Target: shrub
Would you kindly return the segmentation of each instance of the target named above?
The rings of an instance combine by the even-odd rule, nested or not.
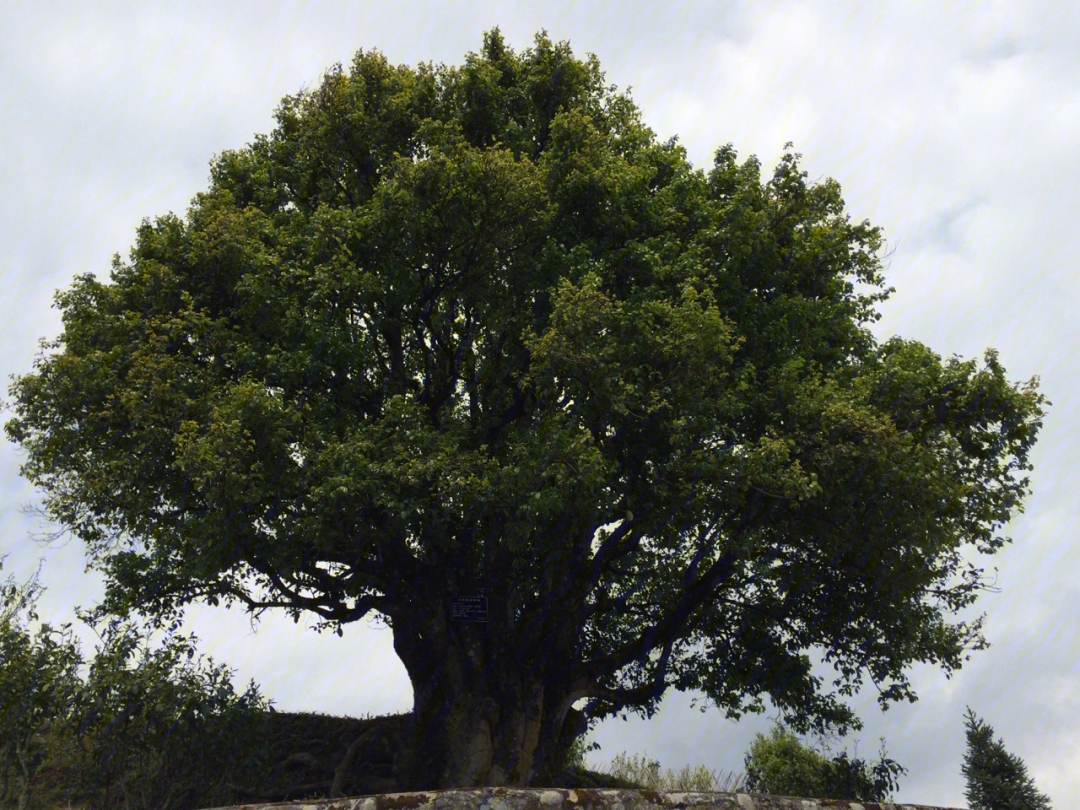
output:
[[[196,637],[179,635],[174,625],[157,646],[151,646],[148,635],[130,623],[116,620],[107,625],[83,690],[72,748],[80,778],[79,791],[95,797],[94,806],[110,807],[119,802],[127,807],[159,810],[227,804],[234,798],[230,783],[241,777],[245,782],[258,781],[265,749],[259,742],[268,707],[253,682],[240,696],[234,692],[229,669],[195,654]]]
[[[871,764],[859,758],[849,758],[846,751],[830,759],[819,751],[807,746],[788,730],[777,725],[768,738],[758,733],[745,759],[747,789],[758,792],[799,797],[877,802],[887,801],[896,788],[899,775],[907,770],[887,757],[882,746],[878,763]]]
[[[35,574],[26,584],[18,585],[9,577],[0,587],[0,806],[22,810],[28,806],[32,785],[39,771],[48,765],[49,753],[47,739],[59,726],[70,721],[80,686],[77,671],[82,659],[69,624],[56,629],[43,623],[34,634],[30,626],[37,622],[36,601],[42,589]]]
[[[36,810],[77,803],[91,810],[120,807],[130,810],[175,810],[235,803],[230,781],[242,772],[248,781],[258,780],[265,752],[262,729],[269,707],[253,683],[239,696],[233,690],[230,671],[195,653],[195,637],[179,635],[173,625],[158,645],[132,623],[114,620],[106,626],[85,680],[78,673],[84,659],[68,624],[56,629],[44,623],[33,633],[38,617],[35,603],[43,590],[35,576],[21,586],[9,579],[0,586],[0,807]]]

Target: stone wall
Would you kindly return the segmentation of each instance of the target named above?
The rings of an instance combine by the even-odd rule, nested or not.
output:
[[[531,789],[483,788],[409,793],[382,794],[331,800],[313,800],[245,805],[242,810],[824,810],[829,807],[838,810],[951,810],[920,805],[865,803],[843,800],[804,799],[760,794],[732,793],[661,793],[643,790],[587,789]],[[239,806],[219,810],[241,810]]]

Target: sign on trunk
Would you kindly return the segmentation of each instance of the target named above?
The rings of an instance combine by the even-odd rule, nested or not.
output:
[[[488,622],[487,596],[472,596],[470,597],[451,597],[451,621],[462,622]]]

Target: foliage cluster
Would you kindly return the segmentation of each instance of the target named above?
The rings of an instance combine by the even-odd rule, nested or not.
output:
[[[812,798],[842,799],[871,802],[887,802],[898,785],[897,778],[907,770],[886,756],[883,744],[877,763],[872,764],[857,757],[849,757],[846,751],[830,758],[827,753],[809,746],[787,729],[776,726],[769,737],[758,734],[745,759],[747,789],[756,792]]]
[[[113,620],[103,628],[94,658],[86,665],[69,623],[56,628],[39,622],[35,604],[42,590],[35,577],[20,586],[9,577],[0,588],[0,807],[36,810],[74,803],[89,808],[139,808],[143,810],[176,810],[233,803],[236,798],[228,783],[242,773],[247,781],[262,768],[260,739],[268,705],[253,683],[240,695],[234,691],[229,670],[195,653],[195,638],[169,629],[157,643],[134,624]]]
[[[35,578],[20,586],[9,578],[0,588],[0,805],[26,808],[31,781],[41,766],[43,755],[39,752],[43,736],[72,716],[79,690],[78,669],[81,659],[72,640],[70,624],[55,628],[43,623],[33,634],[29,625],[39,619],[34,608],[40,589]]]

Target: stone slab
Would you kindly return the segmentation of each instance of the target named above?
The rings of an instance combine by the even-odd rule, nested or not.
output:
[[[375,795],[348,798],[311,800],[241,805],[216,810],[827,810],[957,810],[919,805],[794,798],[762,794],[732,793],[684,793],[610,789],[478,788]]]

